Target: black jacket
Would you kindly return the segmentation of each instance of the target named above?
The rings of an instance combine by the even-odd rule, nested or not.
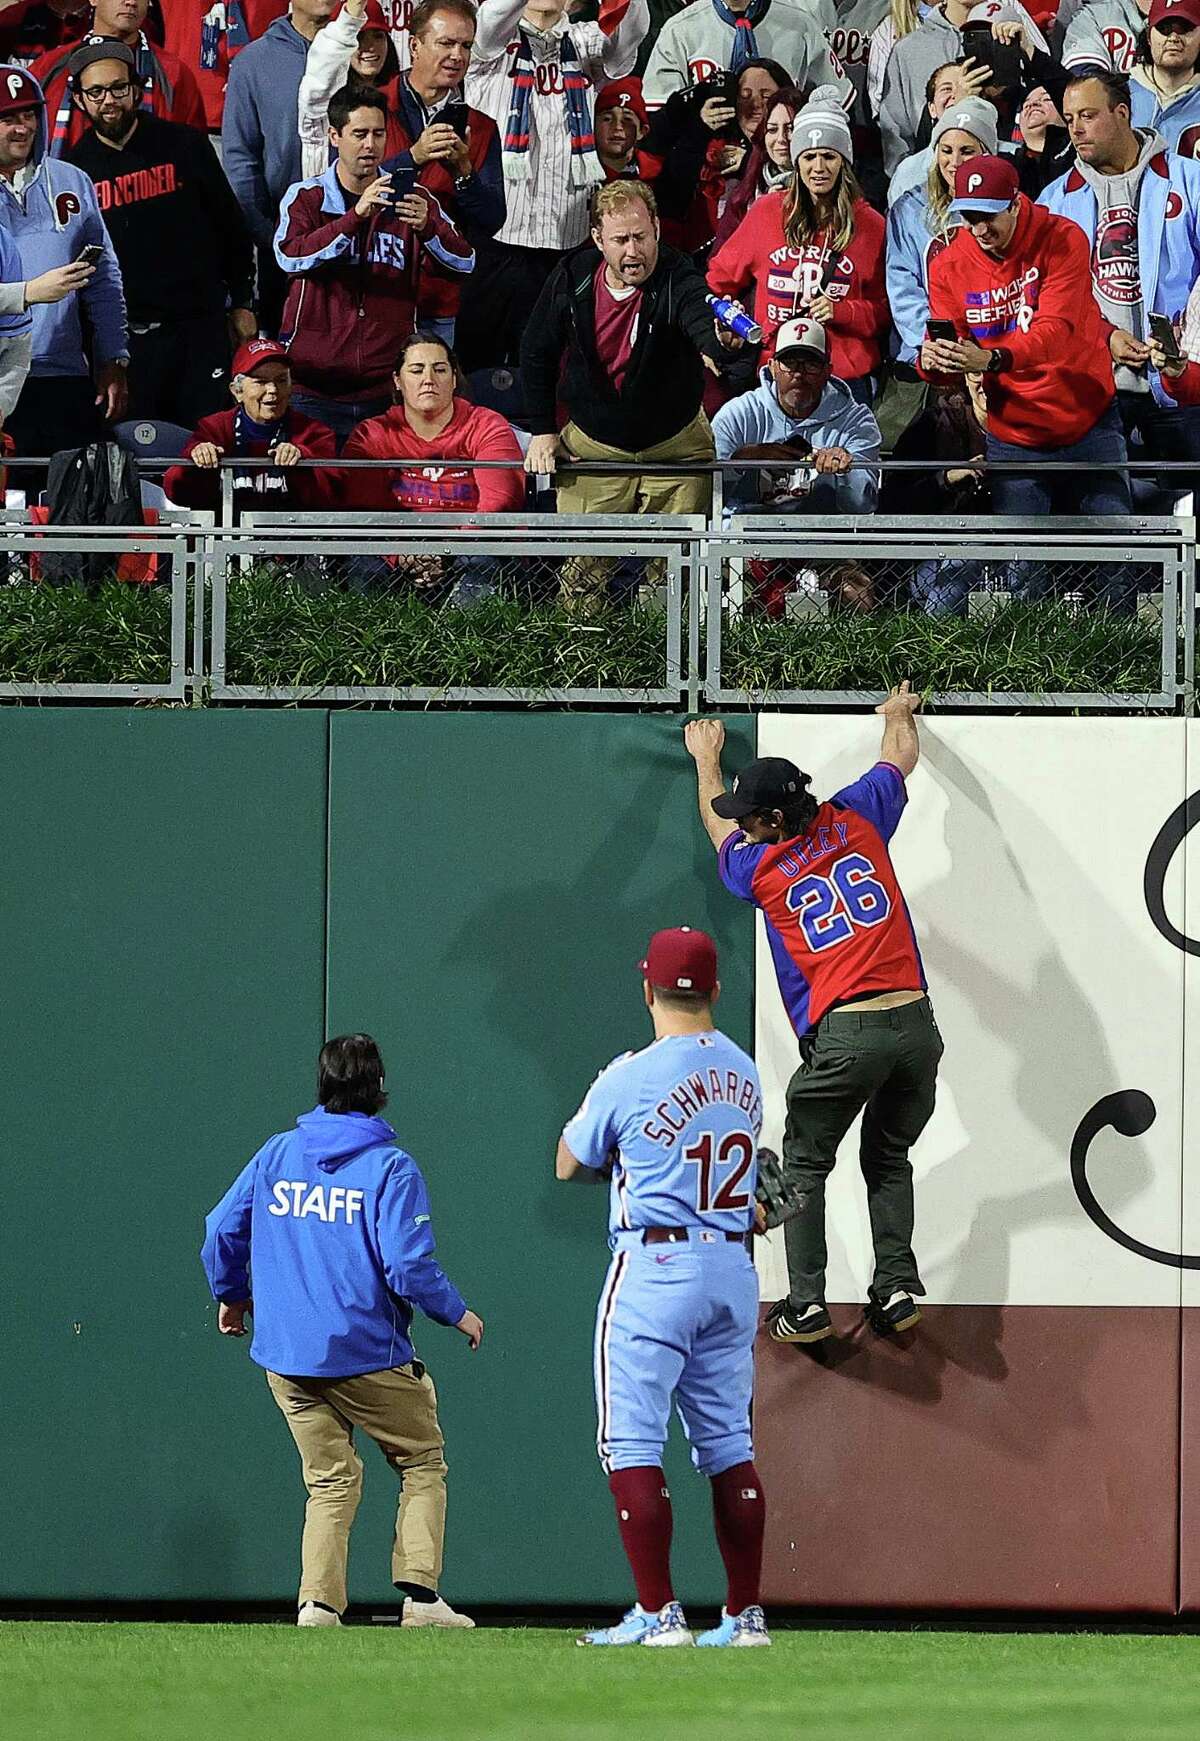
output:
[[[566,256],[547,281],[526,326],[520,351],[528,430],[536,435],[556,432],[555,400],[561,397],[573,422],[594,440],[632,453],[672,439],[693,421],[700,409],[705,377],[701,353],[724,367],[727,355],[716,336],[703,279],[686,255],[661,245],[656,269],[644,286],[637,338],[622,391],[618,394],[596,354],[594,282],[602,258],[590,242]]]

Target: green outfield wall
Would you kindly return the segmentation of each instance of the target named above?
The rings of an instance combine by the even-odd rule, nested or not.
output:
[[[600,1064],[648,1036],[634,964],[650,930],[673,922],[706,926],[722,945],[722,1025],[751,1044],[752,917],[720,891],[694,815],[694,790],[677,720],[645,716],[44,709],[3,713],[5,1112],[4,1336],[13,1474],[0,1554],[0,1598],[286,1600],[295,1589],[303,1495],[294,1448],[244,1345],[220,1340],[198,1260],[203,1215],[258,1144],[312,1104],[315,1053],[325,1033],[366,1027],[385,1050],[393,1123],[429,1178],[443,1262],[489,1327],[477,1357],[453,1332],[422,1325],[419,1345],[438,1381],[452,1477],[446,1592],[461,1602],[612,1602],[627,1596],[627,1577],[594,1449],[590,1351],[592,1310],[607,1258],[602,1192],[552,1181],[556,1133]],[[708,1494],[676,1445],[672,1458],[680,1581],[696,1599],[719,1601],[722,1581],[707,1517]],[[352,1599],[386,1601],[393,1478],[368,1449],[367,1487],[351,1560]],[[752,753],[749,721],[732,759]]]

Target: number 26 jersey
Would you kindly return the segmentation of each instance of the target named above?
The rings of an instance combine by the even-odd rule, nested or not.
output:
[[[899,990],[925,991],[927,984],[909,913],[890,861],[887,844],[896,829],[907,800],[903,776],[894,765],[881,761],[860,779],[822,804],[806,833],[781,843],[755,844],[738,831],[727,838],[720,851],[720,875],[731,892],[761,908],[782,997],[797,1036],[806,1036],[837,1003]]]

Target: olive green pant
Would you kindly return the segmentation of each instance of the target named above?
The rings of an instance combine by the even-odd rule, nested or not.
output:
[[[285,1377],[268,1371],[268,1383],[300,1453],[308,1498],[303,1536],[299,1605],[313,1600],[341,1613],[347,1605],[346,1573],[350,1532],[362,1493],[363,1465],[353,1443],[354,1428],[360,1428],[377,1444],[401,1482],[392,1559],[392,1580],[437,1588],[441,1575],[446,1506],[444,1444],[438,1421],[436,1391],[427,1371],[416,1374],[411,1365],[340,1379]]]
[[[914,1206],[910,1150],[934,1111],[937,1068],[944,1048],[929,1002],[925,999],[890,1010],[830,1012],[819,1024],[814,1040],[805,1046],[806,1060],[789,1081],[782,1158],[788,1178],[808,1194],[805,1210],[784,1224],[790,1301],[796,1306],[824,1300],[827,1253],[825,1234],[825,1181],[835,1163],[839,1145],[858,1113],[863,1110],[859,1163],[865,1180],[875,1260],[872,1288],[885,1299],[898,1289],[916,1295],[925,1293],[912,1249]]]

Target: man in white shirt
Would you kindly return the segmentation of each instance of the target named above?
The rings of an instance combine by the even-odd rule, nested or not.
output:
[[[564,253],[587,240],[590,191],[606,179],[593,142],[593,97],[596,89],[631,72],[649,25],[648,0],[632,0],[612,35],[605,36],[596,23],[568,21],[565,0],[481,0],[471,63],[464,86],[468,103],[492,117],[500,131],[508,216],[493,241],[479,248],[479,282],[464,295],[457,330],[457,347],[466,369],[517,361],[522,331],[544,284]]]

